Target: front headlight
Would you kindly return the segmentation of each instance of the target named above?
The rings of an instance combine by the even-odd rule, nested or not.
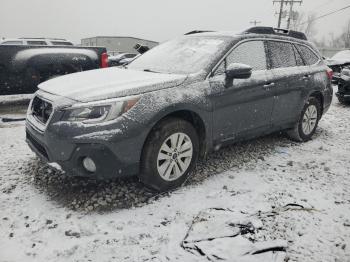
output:
[[[95,123],[112,120],[120,116],[125,113],[129,110],[136,104],[139,98],[134,96],[121,99],[112,99],[95,102],[76,104],[69,108],[64,109],[64,113],[60,121],[67,121],[89,123]]]

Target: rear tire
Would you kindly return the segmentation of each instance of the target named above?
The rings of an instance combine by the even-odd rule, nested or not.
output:
[[[318,99],[314,97],[310,97],[304,107],[300,116],[299,120],[296,124],[295,127],[287,132],[288,136],[293,140],[299,142],[305,142],[311,140],[312,137],[318,125],[318,123],[321,117],[321,105]]]
[[[166,191],[177,187],[184,183],[195,166],[198,158],[199,146],[198,136],[193,126],[187,121],[177,118],[169,118],[160,122],[153,130],[150,134],[144,146],[141,159],[141,168],[139,176],[140,180],[147,186],[157,191]]]

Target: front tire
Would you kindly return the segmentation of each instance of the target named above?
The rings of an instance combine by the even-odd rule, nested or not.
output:
[[[169,118],[162,121],[153,129],[144,146],[141,159],[141,168],[139,178],[145,185],[157,191],[166,191],[177,187],[184,183],[188,177],[189,173],[193,170],[198,158],[199,146],[198,136],[196,131],[190,123],[184,120],[177,118]]]
[[[288,136],[293,140],[299,142],[305,142],[311,140],[312,136],[313,136],[318,125],[318,123],[321,117],[321,105],[319,100],[314,97],[310,97],[304,107],[298,122],[296,123],[295,127],[287,132]]]
[[[346,98],[345,100],[343,96],[338,96],[338,99],[339,103],[343,104],[344,105],[350,104],[348,103],[350,102],[346,100]]]

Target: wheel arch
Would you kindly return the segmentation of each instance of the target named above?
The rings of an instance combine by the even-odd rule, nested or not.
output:
[[[194,110],[188,109],[181,109],[177,110],[164,113],[157,118],[158,120],[154,122],[147,135],[142,148],[143,148],[147,141],[151,133],[160,123],[169,118],[176,118],[185,120],[192,124],[196,131],[200,142],[199,145],[200,146],[199,151],[199,156],[204,157],[210,149],[210,130],[207,122],[201,117],[199,113]]]
[[[321,116],[323,115],[324,109],[324,97],[322,93],[323,92],[318,91],[314,91],[310,93],[309,97],[313,97],[317,99],[320,103],[321,107]]]

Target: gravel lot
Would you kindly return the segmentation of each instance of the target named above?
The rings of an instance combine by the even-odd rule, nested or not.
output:
[[[203,257],[186,252],[180,245],[193,219],[201,210],[214,207],[227,208],[246,214],[255,215],[264,224],[255,237],[261,240],[284,240],[288,242],[287,255],[290,261],[350,261],[350,106],[343,106],[334,100],[333,106],[321,121],[313,141],[302,144],[291,142],[280,133],[224,148],[212,154],[198,165],[190,180],[180,189],[165,194],[156,194],[147,190],[135,178],[119,179],[108,181],[87,180],[69,177],[53,168],[40,162],[24,143],[24,122],[0,123],[1,148],[0,153],[0,189],[2,193],[0,199],[0,255],[1,261],[187,261],[203,261]],[[284,208],[288,204],[298,204],[293,208]]]

